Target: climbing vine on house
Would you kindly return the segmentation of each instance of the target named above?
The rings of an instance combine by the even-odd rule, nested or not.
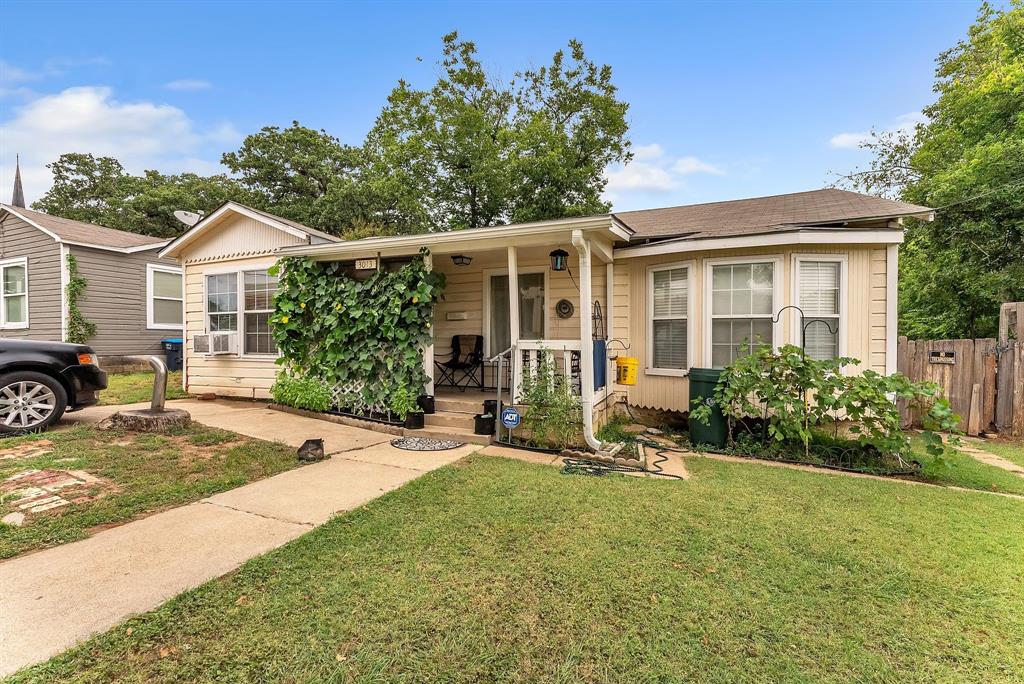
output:
[[[95,324],[87,320],[80,310],[78,303],[86,288],[88,282],[79,274],[77,259],[69,253],[66,257],[66,265],[69,277],[65,290],[67,305],[67,311],[66,342],[80,344],[86,343],[96,332]]]
[[[442,298],[445,282],[443,274],[428,271],[425,261],[427,252],[425,248],[410,263],[393,272],[380,270],[361,281],[347,276],[340,264],[333,262],[316,262],[307,258],[283,259],[276,267],[279,283],[271,325],[281,356],[278,362],[284,367],[278,383],[288,383],[298,379],[319,383],[328,388],[339,388],[341,393],[335,408],[360,413],[391,410],[410,391],[418,394],[428,378],[423,367],[422,350],[430,341],[434,305]]]

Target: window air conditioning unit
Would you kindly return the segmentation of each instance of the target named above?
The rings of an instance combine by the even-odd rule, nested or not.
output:
[[[195,353],[201,355],[214,355],[233,354],[237,352],[237,335],[234,333],[214,333],[210,334],[195,335],[193,339]]]

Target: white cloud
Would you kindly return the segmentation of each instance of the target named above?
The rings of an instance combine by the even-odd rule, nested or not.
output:
[[[672,157],[657,143],[633,147],[634,160],[626,166],[618,165],[611,168],[606,172],[606,198],[616,203],[629,194],[664,194],[684,187],[683,176],[699,174],[725,175],[725,171],[720,167],[699,159],[694,156]]]
[[[26,70],[18,67],[0,58],[0,84],[7,84],[11,85],[33,80],[39,78],[38,74]]]
[[[212,88],[212,84],[208,81],[200,79],[178,79],[166,83],[164,87],[169,90],[176,91],[195,91],[208,90]]]
[[[831,137],[829,143],[831,147],[841,149],[857,149],[865,142],[872,138],[871,132],[844,132]],[[927,118],[921,112],[911,112],[899,116],[882,132],[912,132],[917,124],[926,122]]]
[[[53,182],[46,165],[63,153],[77,152],[116,157],[130,172],[137,173],[152,168],[165,172],[194,171],[208,173],[214,163],[203,157],[218,158],[220,151],[242,137],[230,124],[221,124],[208,129],[200,129],[183,110],[169,105],[146,102],[122,102],[115,99],[111,87],[71,87],[58,93],[38,97],[15,109],[12,117],[0,122],[0,138],[3,142],[3,153],[0,159],[0,193],[7,194],[13,179],[14,154],[20,153],[23,179],[27,198],[31,201],[42,195]]]
[[[704,173],[714,175],[725,175],[725,171],[715,165],[703,161],[693,156],[681,157],[673,164],[672,169],[676,174],[684,175]]]

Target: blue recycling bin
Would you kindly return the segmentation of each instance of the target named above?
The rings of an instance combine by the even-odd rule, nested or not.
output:
[[[165,355],[166,364],[169,371],[180,371],[183,367],[183,338],[166,338],[162,340],[162,345]]]

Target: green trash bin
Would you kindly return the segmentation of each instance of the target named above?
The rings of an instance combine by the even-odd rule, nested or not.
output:
[[[727,425],[724,415],[714,398],[715,390],[722,371],[718,369],[702,368],[692,368],[689,373],[689,404],[691,409],[703,404],[710,404],[712,408],[709,425],[694,419],[689,420],[689,430],[691,443],[720,448],[725,448],[727,437]]]

